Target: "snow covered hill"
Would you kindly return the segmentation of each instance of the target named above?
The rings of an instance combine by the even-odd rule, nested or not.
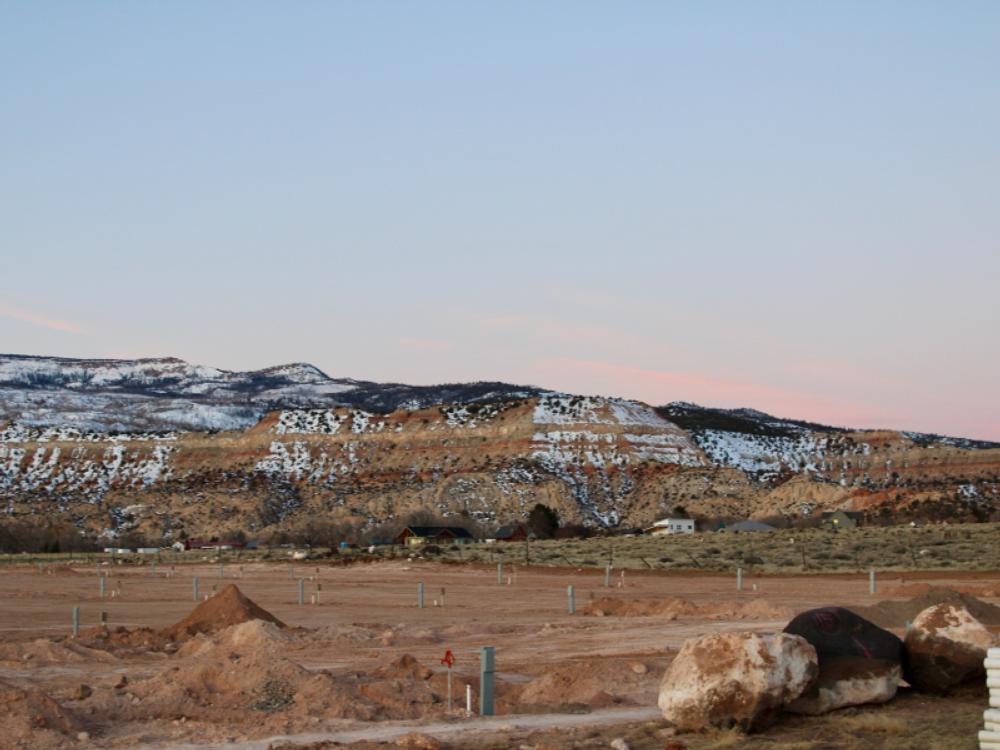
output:
[[[313,365],[296,363],[243,373],[190,364],[175,358],[127,360],[89,360],[0,354],[0,422],[12,422],[24,427],[70,427],[87,432],[216,431],[249,428],[269,411],[282,408],[328,408],[347,405],[380,412],[452,402],[473,402],[527,397],[537,392],[534,388],[495,383],[480,383],[436,386],[410,386],[331,378]]]

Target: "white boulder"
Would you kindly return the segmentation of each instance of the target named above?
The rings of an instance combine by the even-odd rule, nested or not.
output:
[[[800,714],[817,715],[849,706],[884,703],[895,697],[902,674],[902,668],[898,663],[854,657],[842,657],[827,660],[821,664],[817,681],[806,693],[786,706],[784,710]]]
[[[802,637],[783,633],[771,634],[738,632],[715,634],[687,640],[661,680],[658,704],[665,718],[681,730],[696,731],[711,727],[738,726],[745,730],[760,729],[772,722],[784,705],[798,698],[810,688],[818,675],[818,662],[815,649]]]

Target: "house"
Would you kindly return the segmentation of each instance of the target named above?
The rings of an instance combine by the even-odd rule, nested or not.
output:
[[[695,534],[695,520],[688,518],[666,518],[655,522],[652,527],[645,530],[649,534],[656,535]]]
[[[763,522],[749,519],[733,524],[719,531],[727,531],[735,533],[762,532],[772,532],[776,530],[775,527]]]
[[[192,550],[205,549],[223,550],[241,549],[245,547],[245,543],[237,540],[222,540],[215,538],[209,540],[194,538],[185,541],[185,550]]]
[[[415,546],[426,543],[446,543],[459,544],[474,541],[471,533],[466,529],[459,527],[427,526],[406,526],[394,539],[394,543],[409,546]]]
[[[527,529],[524,524],[517,523],[513,523],[502,526],[498,529],[492,537],[497,541],[510,542],[525,541],[528,537]]]
[[[853,529],[863,524],[864,518],[864,512],[837,510],[839,511],[825,512],[821,514],[820,524],[823,528],[836,530],[837,529]]]

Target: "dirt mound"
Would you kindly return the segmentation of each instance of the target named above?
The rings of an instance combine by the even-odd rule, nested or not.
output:
[[[212,597],[201,603],[183,620],[163,630],[161,635],[172,640],[183,640],[199,633],[215,633],[234,625],[256,619],[273,623],[282,629],[286,625],[245,596],[235,584],[228,584]]]
[[[244,724],[249,731],[266,729],[280,713],[283,720],[305,719],[312,715],[367,720],[375,718],[377,709],[359,700],[349,685],[339,683],[326,672],[312,672],[287,659],[251,648],[244,654],[221,649],[190,659],[130,686],[131,700],[126,696],[117,696],[107,708],[139,720],[146,717],[170,719],[180,716],[216,723],[236,722]]]
[[[25,662],[35,666],[55,664],[77,663],[90,660],[110,662],[117,661],[116,657],[104,650],[92,648],[72,640],[58,641],[41,638],[29,642],[0,644],[0,661],[8,661]]]
[[[927,583],[914,583],[906,584],[882,590],[883,595],[892,597],[903,596],[913,597],[925,594],[936,587]],[[971,586],[955,585],[948,588],[956,592],[982,598],[1000,598],[1000,586],[987,587],[983,586]]]
[[[757,599],[745,602],[730,602],[697,604],[682,598],[671,597],[651,599],[636,599],[612,597],[602,597],[587,604],[581,611],[585,615],[601,617],[608,616],[625,617],[658,616],[674,619],[680,616],[697,616],[712,619],[784,619],[790,616],[791,612],[784,608],[773,606],[765,600]]]
[[[378,668],[375,673],[378,677],[389,678],[398,678],[407,677],[420,680],[427,680],[433,675],[433,671],[421,663],[413,656],[409,654],[404,654],[387,666]]]
[[[965,607],[976,619],[987,625],[1000,625],[1000,607],[984,602],[969,594],[943,587],[929,587],[925,592],[908,600],[902,601],[885,600],[871,606],[852,608],[855,612],[883,628],[904,628],[908,621],[912,621],[920,612],[932,606],[942,603],[955,603]]]
[[[285,634],[271,623],[245,624],[231,627],[228,631],[206,642],[209,647],[185,656],[183,647],[178,662],[152,677],[131,682],[118,689],[95,695],[88,705],[95,706],[98,718],[114,716],[115,722],[185,718],[217,726],[239,725],[241,732],[253,737],[277,732],[304,731],[318,720],[343,719],[370,721],[419,718],[444,712],[447,677],[423,667],[413,656],[405,656],[371,673],[333,674],[327,671],[310,671],[272,649],[261,648],[261,636],[266,645]],[[454,690],[456,704],[464,698],[464,682],[456,679]],[[189,643],[206,638],[197,635]]]
[[[617,703],[630,702],[630,696],[655,683],[657,678],[647,671],[641,672],[622,662],[612,662],[592,659],[565,663],[546,671],[521,688],[518,700],[521,705],[555,707],[570,704],[581,704],[592,707],[606,707]]]
[[[250,651],[275,651],[292,642],[292,636],[274,623],[258,619],[254,619],[229,627],[214,636],[200,633],[187,640],[178,651],[179,656],[205,655],[219,648],[227,653],[233,652],[246,653]]]
[[[37,690],[25,690],[0,680],[0,726],[3,730],[3,738],[0,742],[1,747],[22,747],[43,750],[66,747],[67,739],[83,729],[82,722],[69,710],[61,707],[47,695]]]
[[[160,650],[169,640],[159,632],[149,627],[138,627],[130,628],[122,626],[115,626],[107,628],[91,628],[80,632],[79,642],[92,649],[108,652],[118,657],[137,655],[150,650]]]

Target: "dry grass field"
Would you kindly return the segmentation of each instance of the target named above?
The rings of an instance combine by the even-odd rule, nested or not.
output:
[[[863,572],[873,568],[880,571],[955,570],[1000,570],[1000,524],[864,527],[852,530],[788,529],[771,532],[739,533],[716,532],[669,536],[623,536],[492,544],[443,548],[440,556],[482,562],[505,562],[546,566],[601,567],[611,564],[614,568],[636,570],[684,570],[727,571],[742,567],[746,572],[775,573],[800,572]],[[400,554],[396,549],[382,554]]]

